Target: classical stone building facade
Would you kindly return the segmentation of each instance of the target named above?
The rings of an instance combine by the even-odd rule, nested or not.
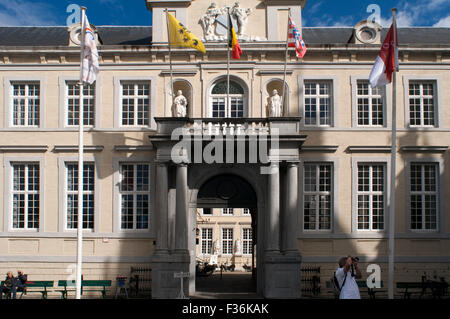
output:
[[[268,102],[274,88],[282,95],[288,8],[299,27],[306,1],[246,0],[229,7],[236,10],[234,19],[243,52],[240,60],[231,60],[229,97],[226,93],[227,55],[221,15],[227,2],[187,1],[144,1],[153,16],[153,27],[97,27],[101,71],[95,84],[84,90],[85,158],[84,213],[84,275],[86,279],[114,278],[119,275],[127,275],[131,266],[151,266],[154,298],[176,298],[180,283],[172,277],[175,271],[191,272],[185,283],[186,294],[195,294],[195,262],[201,248],[195,241],[205,227],[197,217],[198,209],[248,209],[250,214],[244,225],[252,231],[257,292],[264,297],[300,298],[300,265],[321,266],[322,284],[330,277],[340,255],[359,255],[363,269],[373,263],[381,265],[383,281],[387,282],[388,195],[390,182],[391,86],[377,90],[369,88],[368,76],[387,30],[363,20],[353,28],[303,28],[302,33],[309,52],[299,61],[291,49],[288,56],[284,116],[268,118]],[[21,268],[34,280],[56,280],[70,277],[76,254],[77,150],[79,50],[76,27],[0,27],[0,123],[1,199],[4,218],[0,218],[0,272]],[[418,280],[424,274],[450,279],[450,211],[445,199],[450,196],[449,150],[450,130],[450,33],[448,28],[399,28],[400,66],[397,85],[397,149],[395,221],[395,281]],[[182,91],[187,101],[187,118],[171,118],[172,92],[164,8],[200,37],[204,37],[207,54],[184,48],[172,48],[173,92]],[[217,155],[212,163],[195,157],[196,146],[203,152],[209,145],[203,140],[212,135],[221,136],[219,145],[243,147],[230,158]],[[218,226],[233,257],[235,252],[226,226]],[[175,148],[187,136],[193,152]],[[235,154],[246,154],[237,164]],[[211,17],[212,9],[221,11]]]

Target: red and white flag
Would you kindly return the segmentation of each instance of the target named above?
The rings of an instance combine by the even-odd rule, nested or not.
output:
[[[306,53],[307,49],[305,44],[298,29],[293,21],[289,15],[289,24],[288,43],[288,47],[295,47],[296,53],[297,58],[303,58],[303,57]]]
[[[394,24],[392,24],[382,46],[379,54],[374,64],[371,72],[369,78],[370,83],[372,87],[380,87],[384,86],[392,81],[392,74],[395,70],[398,65],[398,41],[394,41]],[[397,31],[395,27],[395,39],[398,39],[397,35]]]
[[[96,77],[99,72],[98,52],[96,46],[95,35],[91,28],[86,15],[84,15],[84,20],[82,24],[84,28],[83,33],[84,41],[82,51],[83,49],[83,62],[82,77],[82,81],[91,84],[96,80]]]

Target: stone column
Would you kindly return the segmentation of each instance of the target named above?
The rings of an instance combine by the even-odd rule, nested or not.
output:
[[[158,162],[156,169],[156,179],[157,183],[156,192],[155,204],[156,208],[156,223],[157,227],[156,232],[156,250],[160,252],[168,252],[168,170],[167,163],[162,162]]]
[[[298,162],[287,162],[286,179],[286,202],[284,206],[283,226],[283,230],[285,233],[285,241],[283,244],[283,250],[287,252],[298,252],[297,235],[297,218],[298,212],[297,208],[298,200]]]
[[[280,234],[279,230],[280,226],[279,224],[280,210],[280,182],[279,163],[271,163],[270,170],[271,168],[271,174],[268,175],[268,210],[267,217],[266,234],[267,242],[266,251],[270,251],[277,252],[280,250]]]
[[[175,251],[187,253],[188,251],[188,209],[189,211],[188,203],[187,168],[187,164],[183,163],[177,165],[176,172],[176,212],[175,235]]]

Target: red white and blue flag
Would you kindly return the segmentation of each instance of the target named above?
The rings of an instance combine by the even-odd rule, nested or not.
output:
[[[298,29],[293,21],[289,15],[289,24],[288,43],[288,47],[295,47],[296,53],[297,58],[303,58],[303,57],[306,53],[307,49],[305,44]]]

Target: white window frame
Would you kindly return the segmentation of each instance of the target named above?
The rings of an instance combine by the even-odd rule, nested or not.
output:
[[[213,246],[214,232],[213,227],[203,227],[205,228],[200,228],[200,254],[208,256],[212,254],[213,252]],[[208,250],[208,242],[209,244],[209,253],[204,251],[203,248],[203,243],[206,242],[206,250]],[[204,238],[205,230],[206,232],[207,238]]]
[[[248,208],[243,208],[242,211],[242,215],[245,216],[251,216],[250,209]]]
[[[207,90],[206,109],[204,116],[207,117],[212,118],[213,110],[212,106],[213,102],[213,98],[224,98],[226,103],[225,104],[225,117],[215,117],[217,118],[230,119],[231,117],[229,116],[231,112],[230,105],[230,101],[226,102],[227,94],[212,94],[213,89],[219,82],[226,81],[226,77],[220,77],[215,79],[210,83],[209,90]],[[242,89],[244,93],[242,94],[229,94],[229,99],[238,97],[242,97],[243,103],[243,118],[250,117],[249,105],[251,105],[249,90],[245,81],[235,77],[230,77],[230,82],[234,82],[238,84]]]
[[[302,217],[303,232],[330,232],[333,228],[334,202],[334,166],[332,162],[308,162],[303,163],[302,167],[303,177],[301,181],[302,185],[302,194],[301,201],[304,205],[305,201],[305,196],[310,195],[318,197],[318,196],[325,195],[330,197],[330,217],[329,215],[330,223],[330,228],[320,229],[319,226],[319,219],[320,215],[319,208],[319,201],[316,201],[315,214],[315,219],[316,221],[314,229],[306,229],[304,220],[305,214],[305,208],[302,204]],[[317,168],[315,169],[316,177],[316,186],[319,187],[320,181],[320,173],[319,166],[326,165],[330,167],[330,191],[321,191],[317,187],[317,190],[313,192],[307,192],[305,186],[305,169],[307,165],[312,165]]]
[[[45,186],[45,174],[44,170],[45,166],[45,162],[43,157],[4,157],[4,198],[3,205],[5,214],[3,214],[3,233],[10,234],[13,236],[17,233],[32,232],[42,232],[44,228],[45,197],[44,184]],[[13,228],[13,200],[12,202],[13,194],[13,165],[17,164],[21,165],[36,164],[39,166],[39,228]]]
[[[157,99],[156,88],[156,77],[152,76],[133,76],[129,77],[121,76],[115,76],[114,79],[114,128],[119,130],[128,131],[133,131],[152,130],[156,130],[156,123],[154,119],[156,112]],[[149,85],[149,108],[148,112],[149,116],[149,121],[148,125],[122,125],[122,83],[136,83],[134,84],[144,83]]]
[[[155,207],[155,198],[156,194],[154,185],[156,185],[156,172],[154,155],[144,155],[139,154],[132,157],[117,157],[112,159],[113,175],[113,233],[118,234],[123,234],[128,233],[139,238],[152,238],[156,236],[155,231],[155,219],[154,215]],[[120,183],[121,179],[120,168],[120,164],[146,164],[150,165],[150,187],[149,220],[149,229],[138,229],[134,230],[121,228],[121,206]]]
[[[338,82],[337,77],[331,76],[298,76],[299,100],[299,113],[302,118],[300,125],[302,129],[311,130],[324,130],[338,127],[337,122],[338,124],[338,89]],[[326,82],[330,83],[330,125],[322,125],[314,124],[316,125],[305,124],[305,82]],[[320,119],[320,115],[318,112],[317,118]],[[318,106],[319,110],[320,112],[320,106]]]
[[[221,228],[221,249],[222,255],[226,256],[230,256],[233,255],[234,247],[234,228],[230,227],[225,227]],[[227,242],[227,249],[228,247],[231,251],[231,253],[225,252],[224,250],[225,242]],[[227,233],[226,239],[225,236],[225,230]],[[230,234],[230,229],[231,231],[231,237]]]
[[[389,227],[388,197],[390,193],[390,157],[378,157],[374,156],[372,157],[366,156],[368,157],[353,157],[352,160],[352,234],[356,237],[364,237],[364,233],[370,236],[378,236],[382,237],[386,234]],[[358,181],[358,164],[379,165],[384,165],[384,228],[380,230],[371,228],[372,220],[370,220],[370,230],[358,229]]]
[[[151,192],[151,167],[150,163],[146,162],[120,162],[119,165],[120,182],[119,183],[120,209],[120,228],[121,230],[143,231],[141,230],[148,231],[151,225],[150,226],[151,205],[152,201]],[[134,188],[136,185],[137,173],[136,169],[137,165],[148,165],[148,191],[138,191],[134,189],[131,191],[124,191],[120,189],[120,185],[123,180],[122,169],[123,165],[133,165],[133,182]],[[136,228],[137,220],[137,209],[136,204],[137,202],[136,197],[139,195],[148,195],[148,217],[147,215],[148,224],[146,228]],[[122,195],[133,195],[133,228],[122,228]]]
[[[4,107],[5,105],[4,114],[4,127],[7,128],[17,130],[37,130],[45,127],[45,111],[46,103],[45,105],[46,89],[46,83],[44,77],[23,77],[4,77]],[[40,101],[39,106],[39,125],[36,126],[26,125],[21,126],[13,125],[14,110],[13,109],[13,101],[14,97],[13,92],[13,85],[16,83],[20,83],[29,84],[34,83],[39,84],[39,89],[40,93],[39,98]]]
[[[358,83],[362,81],[367,82],[370,80],[366,77],[358,76],[351,76],[352,98],[352,127],[358,129],[372,129],[377,130],[385,128],[390,128],[392,125],[391,107],[392,95],[391,84],[389,84],[383,88],[381,88],[381,95],[383,102],[383,126],[375,125],[359,125],[358,122]],[[368,111],[371,112],[371,109]]]
[[[67,228],[67,164],[71,164],[75,163],[78,164],[78,156],[67,156],[58,158],[59,182],[59,221],[58,226],[60,232],[73,233],[77,231],[77,229],[71,229]],[[100,194],[101,193],[99,175],[100,174],[96,159],[92,156],[86,156],[84,159],[84,164],[94,164],[94,229],[84,229],[83,231],[87,233],[98,233],[101,222],[100,217],[100,206],[101,201]]]
[[[298,233],[305,237],[318,237],[327,236],[339,232],[338,226],[339,216],[339,198],[338,194],[339,188],[339,158],[330,156],[321,156],[317,157],[306,157],[301,160],[299,166],[299,184],[299,207],[300,215],[298,223]],[[332,186],[331,191],[332,195],[331,218],[331,228],[327,230],[326,229],[320,230],[304,230],[304,210],[303,199],[305,194],[304,185],[304,166],[307,164],[329,164],[332,168]]]
[[[403,76],[404,96],[404,105],[405,127],[414,130],[428,130],[437,129],[441,127],[442,112],[441,103],[442,100],[441,95],[442,90],[441,89],[442,78],[439,76],[407,75],[409,76]],[[409,86],[410,82],[417,82],[421,83],[426,82],[433,82],[434,100],[434,125],[423,125],[423,110],[421,107],[421,125],[410,125],[410,103]]]
[[[234,209],[232,208],[222,208],[221,211],[222,216],[234,216]],[[230,211],[231,209],[231,213],[229,213]]]
[[[443,200],[444,192],[445,181],[444,174],[444,160],[440,157],[427,157],[423,158],[409,158],[405,160],[406,180],[406,185],[407,189],[406,193],[407,199],[406,218],[405,222],[407,226],[407,232],[411,234],[417,235],[421,235],[441,233],[445,232],[445,200]],[[410,203],[411,190],[410,180],[411,174],[411,164],[437,164],[437,190],[436,194],[437,198],[437,204],[436,225],[436,229],[411,229],[411,201]]]
[[[252,227],[242,227],[241,233],[242,245],[242,252],[244,256],[250,256],[252,255],[253,245],[253,241],[252,234],[253,230]],[[248,229],[250,231],[249,235],[250,234],[249,238],[246,238],[245,233]],[[250,252],[246,252],[245,249],[245,244],[246,242],[248,246],[247,246]]]

